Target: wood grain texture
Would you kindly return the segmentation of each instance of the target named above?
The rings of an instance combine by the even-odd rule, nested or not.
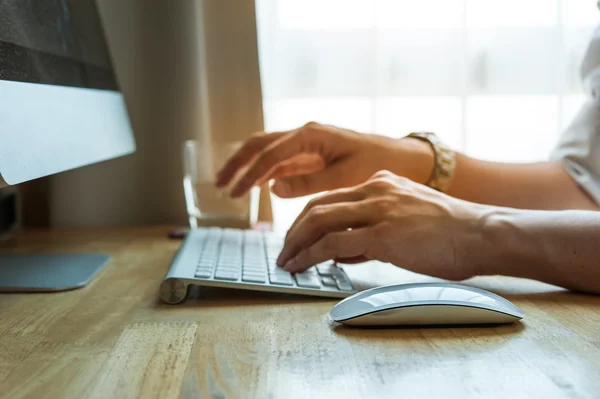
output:
[[[188,300],[179,306],[163,305],[158,299],[158,288],[180,243],[167,238],[167,227],[116,230],[31,232],[17,236],[5,251],[92,251],[110,253],[114,260],[91,285],[76,291],[48,294],[0,294],[0,398],[279,398],[427,397],[468,398],[491,397],[600,398],[600,297],[573,294],[552,286],[526,280],[499,277],[477,278],[467,283],[504,295],[522,308],[526,316],[522,323],[498,327],[395,329],[351,329],[329,322],[327,315],[335,300],[221,289],[193,288]],[[368,264],[347,268],[351,277],[365,287],[381,284],[432,280],[388,265]]]

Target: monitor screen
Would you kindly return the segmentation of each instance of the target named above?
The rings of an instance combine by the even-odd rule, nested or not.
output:
[[[95,0],[0,0],[0,80],[15,81],[96,89],[117,90],[117,84],[108,49],[104,36]]]
[[[135,151],[135,142],[129,121],[124,97],[119,89],[110,51],[111,42],[107,41],[101,7],[112,9],[121,6],[119,1],[97,3],[93,0],[0,0],[0,185],[12,185],[130,154]],[[112,45],[121,45],[116,38]]]

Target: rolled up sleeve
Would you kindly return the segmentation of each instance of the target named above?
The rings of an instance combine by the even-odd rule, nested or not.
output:
[[[582,66],[582,73],[584,88],[588,98],[569,126],[563,133],[550,158],[561,163],[574,180],[596,203],[600,204],[600,37],[597,32],[590,45]]]
[[[596,203],[600,204],[600,104],[593,101],[589,100],[583,106],[579,113],[568,128],[563,134],[559,142],[552,155],[552,159],[561,163],[565,169],[575,181]]]

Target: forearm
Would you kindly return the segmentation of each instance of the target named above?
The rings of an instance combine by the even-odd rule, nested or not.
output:
[[[455,175],[450,187],[448,194],[458,198],[477,203],[526,209],[554,210],[567,209],[599,210],[598,205],[581,189],[564,169],[560,163],[548,162],[529,164],[516,164],[488,162],[471,158],[458,153]]]
[[[475,203],[523,209],[555,210],[568,209],[599,210],[600,208],[575,182],[559,162],[548,162],[525,164],[490,162],[472,158],[458,152],[454,174],[447,195]],[[419,183],[425,183],[432,172],[434,161],[434,154],[428,143],[409,138],[398,141],[400,153],[412,155],[407,162],[396,165],[397,170],[390,168],[395,173],[406,176]]]
[[[587,211],[526,211],[502,208],[496,208],[490,213],[486,213],[482,218],[483,244],[469,250],[475,258],[471,260],[479,265],[480,275],[504,275],[534,279],[578,291],[600,294],[600,213]]]

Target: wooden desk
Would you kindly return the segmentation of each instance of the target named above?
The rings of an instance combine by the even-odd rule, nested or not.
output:
[[[56,398],[108,398],[287,397],[308,398],[391,397],[400,398],[431,397],[460,398],[488,396],[502,398],[533,397],[600,398],[600,298],[568,293],[550,286],[518,279],[492,278],[473,280],[473,284],[506,295],[527,313],[523,323],[494,328],[408,329],[359,330],[330,325],[326,315],[336,301],[233,290],[199,289],[183,305],[163,305],[158,299],[158,287],[180,242],[166,239],[166,227],[111,231],[32,232],[18,237],[14,251],[101,251],[114,255],[112,263],[90,286],[71,292],[51,294],[0,294],[0,396],[7,398],[33,397]],[[352,268],[351,274],[369,284],[425,279],[385,265],[373,268],[365,265]]]

